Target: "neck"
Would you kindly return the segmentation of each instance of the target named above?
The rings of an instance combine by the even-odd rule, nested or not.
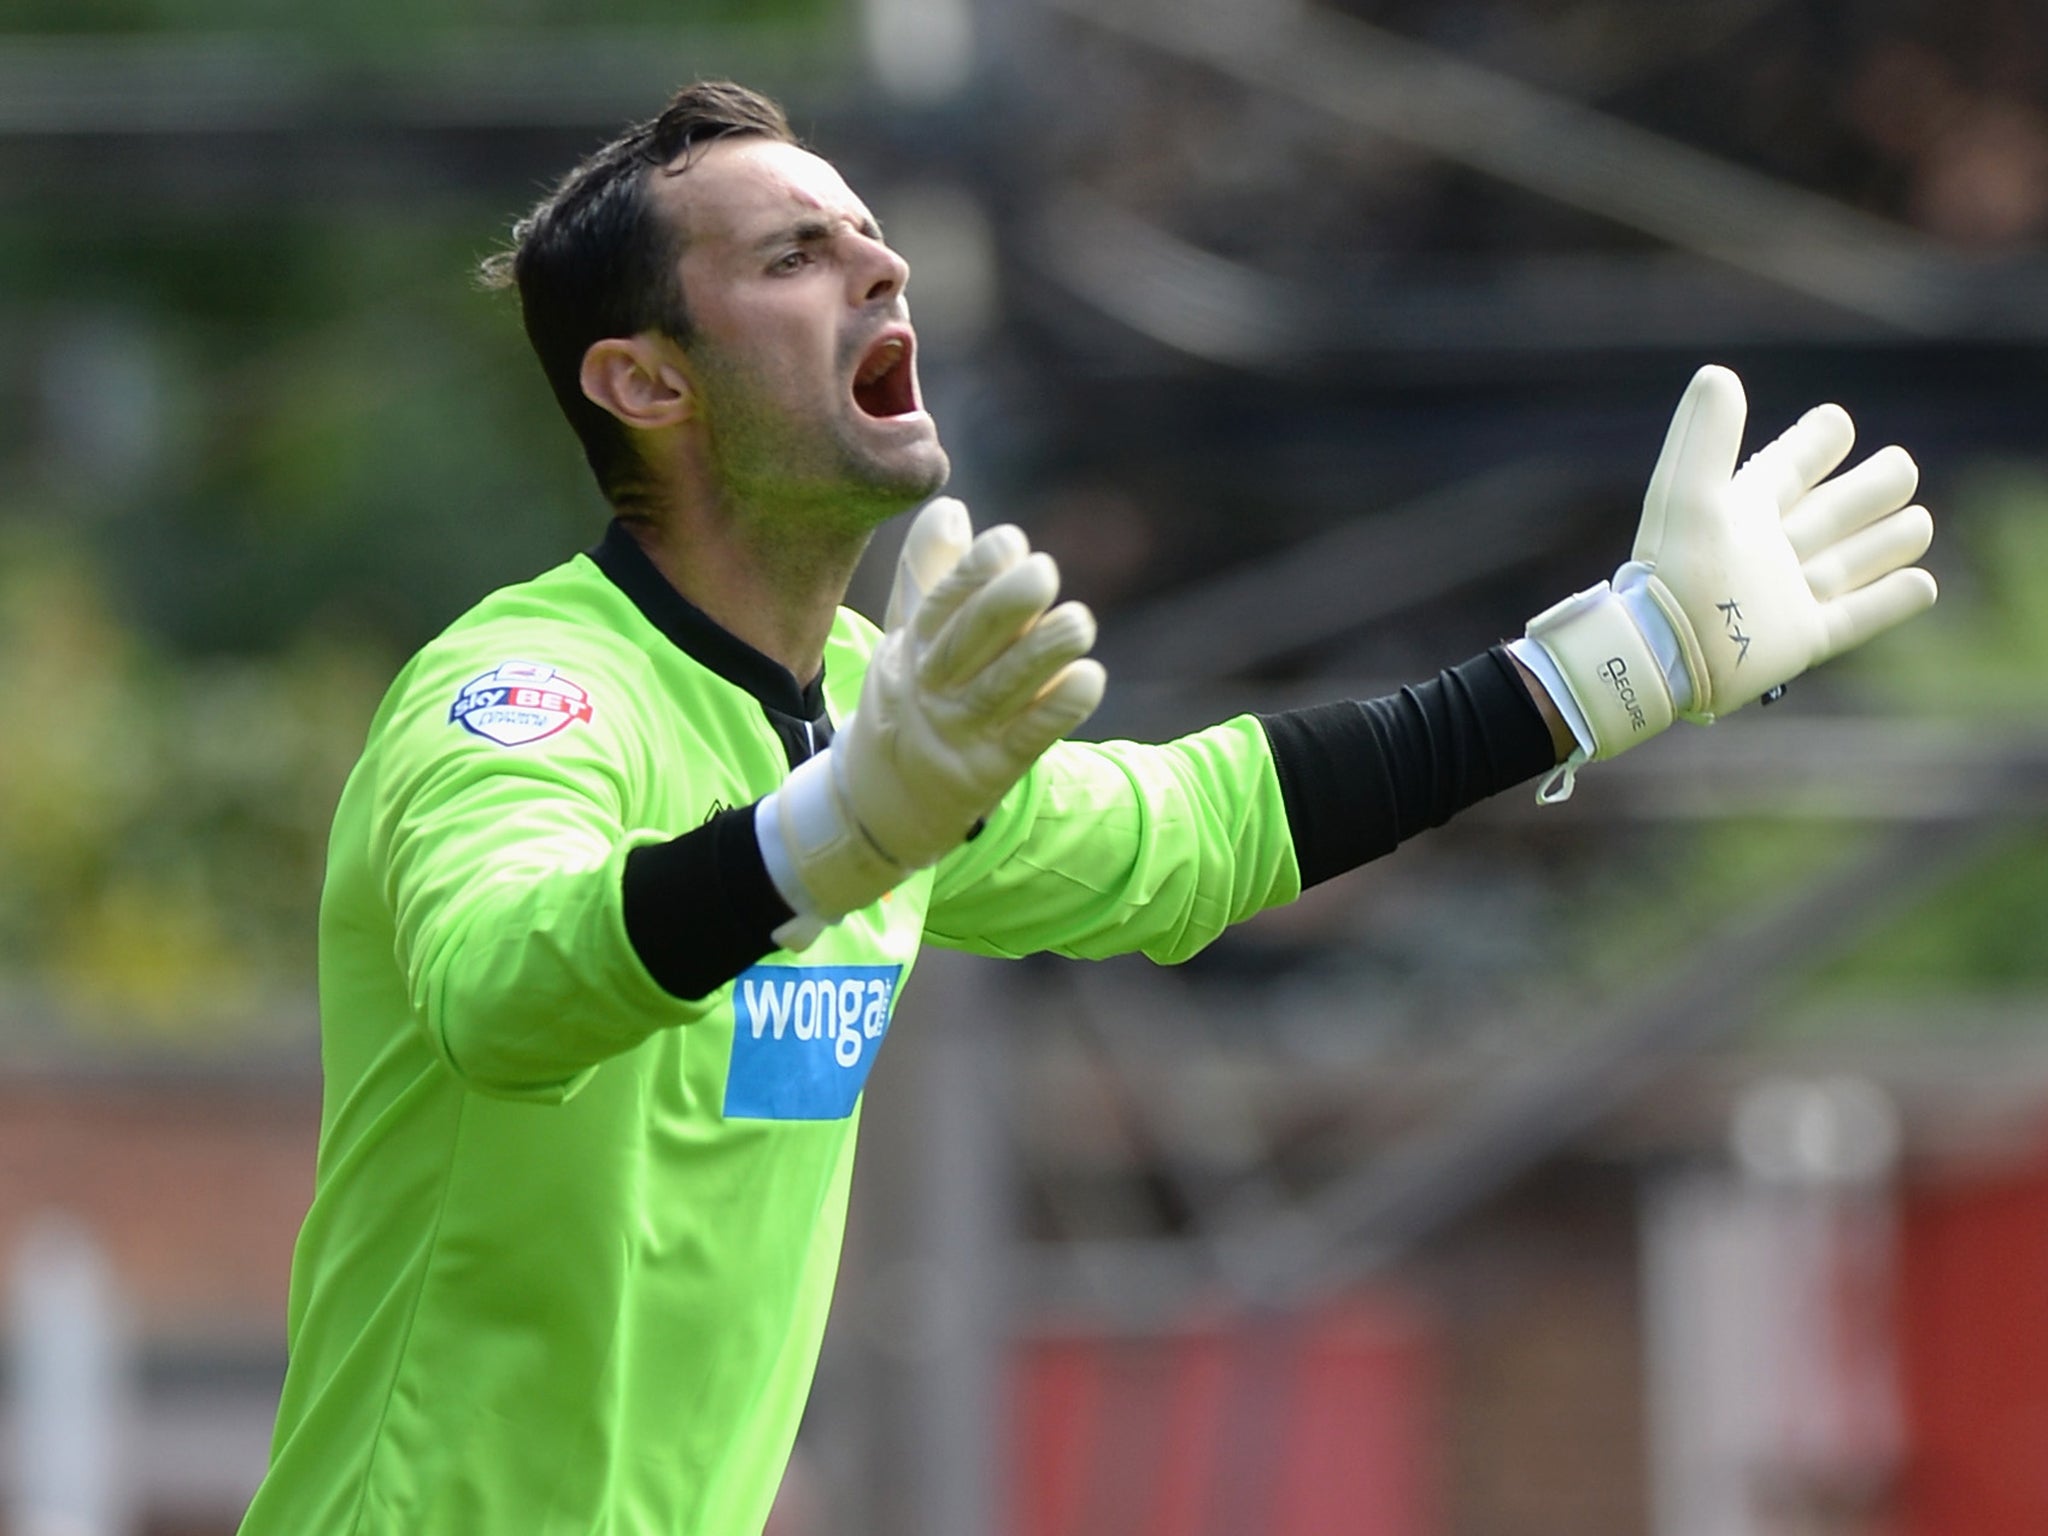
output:
[[[748,537],[740,519],[687,512],[655,518],[631,518],[626,525],[663,576],[687,599],[728,632],[787,668],[800,685],[807,685],[821,672],[825,642],[869,535],[817,531],[794,537],[786,525],[773,529],[774,537]]]

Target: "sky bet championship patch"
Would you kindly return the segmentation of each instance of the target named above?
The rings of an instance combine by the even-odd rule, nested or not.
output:
[[[449,721],[502,746],[520,746],[556,735],[578,721],[590,721],[594,710],[586,691],[550,666],[511,660],[465,683],[451,707]]]
[[[733,986],[734,1034],[724,1106],[727,1119],[836,1120],[850,1116],[888,1028],[901,967],[897,965],[787,966],[763,965],[744,970]]]

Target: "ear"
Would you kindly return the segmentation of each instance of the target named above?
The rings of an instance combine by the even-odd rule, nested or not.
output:
[[[608,338],[594,343],[585,351],[580,370],[580,387],[585,396],[629,427],[650,431],[687,421],[694,411],[694,390],[686,374],[671,355],[673,344],[660,337],[644,333],[630,338]]]

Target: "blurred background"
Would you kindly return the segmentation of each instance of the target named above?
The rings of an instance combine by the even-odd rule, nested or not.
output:
[[[1587,774],[1571,804],[1539,812],[1523,790],[1239,930],[1182,969],[925,959],[870,1092],[844,1283],[775,1536],[2040,1536],[2048,1510],[2048,12],[2024,0],[736,0],[356,0],[0,0],[0,645],[11,703],[0,739],[0,1280],[7,1300],[0,1529],[21,1536],[198,1536],[231,1531],[261,1471],[280,1378],[289,1251],[310,1192],[319,1107],[311,939],[327,819],[381,689],[407,653],[482,594],[594,542],[605,517],[506,302],[469,276],[554,175],[689,78],[730,75],[779,95],[911,257],[926,386],[974,508],[1023,522],[1101,615],[1113,693],[1091,733],[1155,737],[1256,708],[1387,691],[1479,651],[1622,558],[1669,409],[1700,361],[1736,366],[1762,435],[1824,397],[1916,454],[1937,524],[1938,611],[1761,708]],[[876,606],[891,536],[855,588]]]

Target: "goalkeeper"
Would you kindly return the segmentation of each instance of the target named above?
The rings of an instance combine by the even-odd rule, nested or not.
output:
[[[294,1259],[288,1372],[269,1472],[245,1521],[248,1536],[745,1536],[763,1526],[809,1389],[840,1248],[862,1090],[919,947],[1185,959],[1225,928],[1514,783],[1623,752],[1681,718],[1712,720],[1932,603],[1912,461],[1891,448],[1830,479],[1852,444],[1848,417],[1823,405],[1738,469],[1745,403],[1733,374],[1706,368],[1686,392],[1652,477],[1634,556],[1607,582],[1538,616],[1525,635],[1395,697],[1231,721],[1165,746],[1063,742],[1102,696],[1091,620],[1014,527],[973,531],[960,504],[938,499],[949,464],[919,395],[903,263],[832,166],[797,146],[775,105],[733,85],[696,85],[576,169],[516,230],[509,270],[538,357],[617,517],[592,552],[486,599],[407,664],[381,705],[336,814],[319,929],[325,1102],[315,1195]],[[882,631],[838,605],[873,527],[928,500],[908,536]]]

